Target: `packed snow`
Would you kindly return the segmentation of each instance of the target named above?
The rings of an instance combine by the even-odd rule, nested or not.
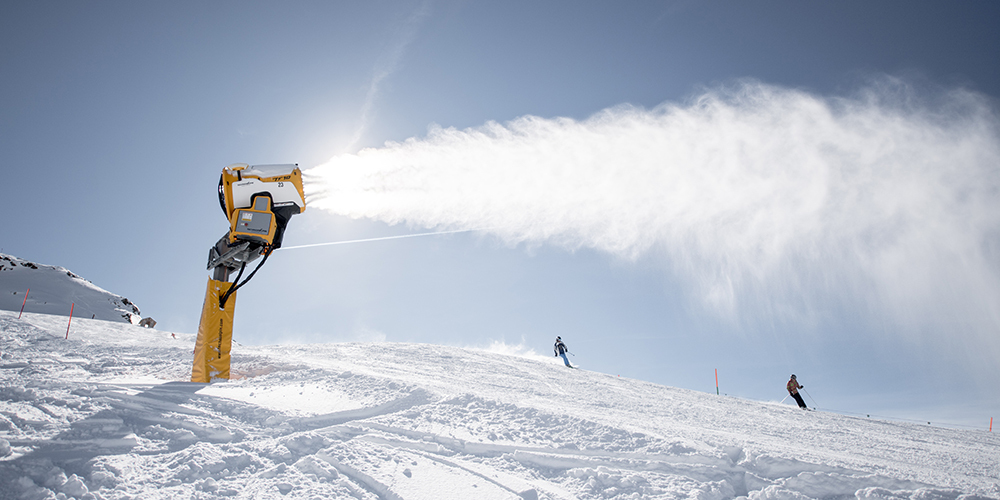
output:
[[[563,366],[560,358],[437,345],[378,343],[260,346],[233,346],[233,380],[209,385],[188,383],[194,335],[159,331],[118,322],[74,318],[67,341],[65,316],[0,311],[0,486],[0,498],[24,499],[295,498],[370,499],[630,499],[675,498],[710,500],[738,498],[787,500],[859,498],[941,500],[1000,498],[1000,440],[993,433],[857,418],[674,388]]]
[[[188,382],[195,336],[133,326],[139,308],[65,269],[0,254],[0,346],[0,499],[257,498],[432,499],[619,499],[680,498],[704,500],[739,498],[784,500],[858,498],[941,500],[1000,498],[1000,441],[989,433],[856,418],[667,387],[563,366],[561,359],[503,345],[479,349],[413,344],[371,343],[234,347],[231,381],[207,385]],[[33,286],[22,316],[17,292],[29,283]],[[77,303],[82,314],[69,321],[68,304]]]

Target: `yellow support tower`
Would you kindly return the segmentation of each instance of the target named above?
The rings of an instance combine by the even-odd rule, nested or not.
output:
[[[219,307],[220,299],[235,283],[209,279],[199,327],[194,356],[191,381],[207,383],[217,380],[228,380],[230,376],[230,356],[236,297],[233,293],[223,308]]]

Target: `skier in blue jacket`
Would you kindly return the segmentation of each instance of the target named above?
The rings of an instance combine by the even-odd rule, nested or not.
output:
[[[561,337],[557,336],[556,341],[554,347],[555,356],[560,356],[563,358],[564,362],[567,367],[572,367],[566,355],[568,349],[564,343],[562,342]]]

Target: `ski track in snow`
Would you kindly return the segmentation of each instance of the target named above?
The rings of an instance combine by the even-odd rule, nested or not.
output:
[[[856,418],[679,389],[582,370],[568,370],[555,358],[513,356],[453,347],[391,343],[264,346],[233,346],[233,372],[246,378],[208,385],[188,383],[194,337],[98,320],[76,319],[65,341],[66,317],[0,311],[0,499],[300,498],[369,499],[627,499],[674,498],[713,500],[736,498],[787,500],[859,498],[941,500],[1000,498],[1000,439],[989,433]]]

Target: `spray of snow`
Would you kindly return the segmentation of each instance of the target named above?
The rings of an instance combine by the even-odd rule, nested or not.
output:
[[[995,333],[1000,325],[1000,135],[995,107],[985,96],[960,90],[922,96],[902,82],[885,80],[848,97],[826,97],[754,82],[708,91],[684,104],[666,103],[651,110],[624,105],[602,111],[584,120],[525,116],[504,124],[492,122],[467,130],[433,127],[428,135],[336,157],[306,172],[311,206],[346,216],[448,230],[482,228],[509,243],[597,249],[627,260],[659,254],[702,306],[737,325],[816,325],[834,316],[900,332],[919,342],[961,333],[964,342],[948,341],[948,345],[972,346],[984,363],[1000,354]]]
[[[551,361],[548,357],[538,354],[533,348],[526,344],[526,340],[522,338],[517,344],[512,344],[508,343],[504,340],[491,340],[489,345],[485,348],[474,348],[485,352],[510,356],[514,356],[541,361]]]

